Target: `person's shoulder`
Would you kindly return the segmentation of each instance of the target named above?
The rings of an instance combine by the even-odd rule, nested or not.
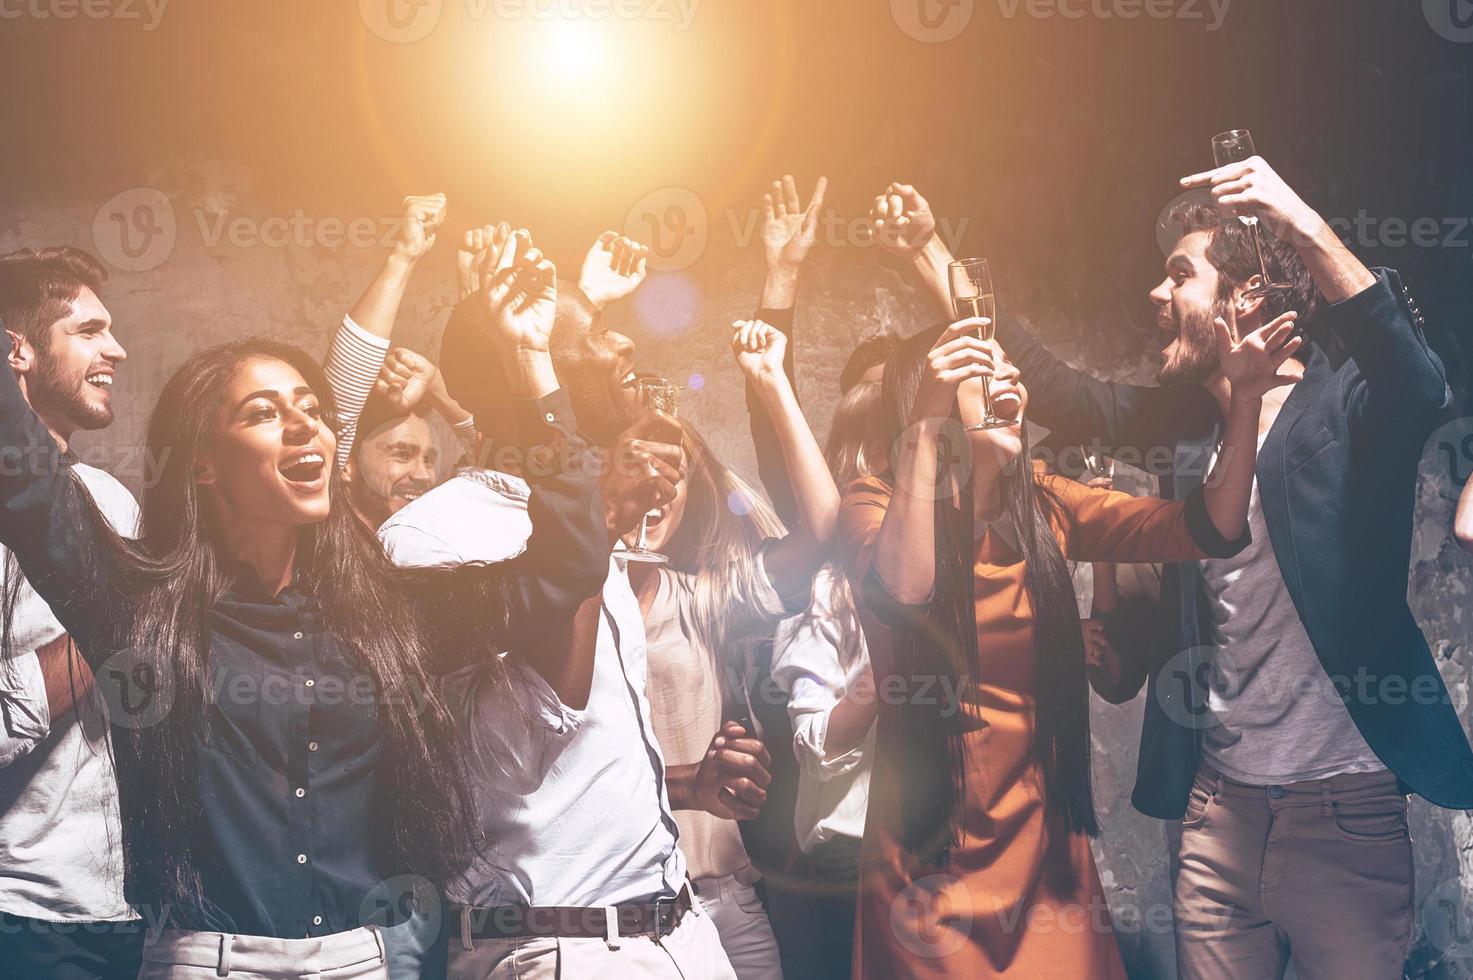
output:
[[[531,529],[527,507],[528,489],[524,481],[504,473],[473,469],[464,471],[438,485],[391,516],[379,529],[377,533],[399,563],[410,563],[411,542],[426,540],[439,542],[434,551],[439,557],[448,547],[460,562],[507,560],[523,550]]]
[[[104,470],[84,463],[75,463],[72,468],[110,523],[124,536],[133,536],[139,520],[140,512],[138,503],[132,494],[116,477]]]

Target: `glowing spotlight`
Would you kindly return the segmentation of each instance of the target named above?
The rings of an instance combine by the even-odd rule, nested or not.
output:
[[[597,74],[604,61],[605,51],[604,40],[597,24],[586,20],[568,19],[556,19],[540,26],[541,42],[541,59],[544,69],[562,82],[583,82]]]

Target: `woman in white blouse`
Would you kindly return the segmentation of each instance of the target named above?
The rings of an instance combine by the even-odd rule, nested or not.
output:
[[[863,836],[878,703],[868,654],[847,575],[835,564],[825,566],[815,578],[812,603],[803,616],[784,622],[775,640],[772,676],[788,697],[788,709],[794,731],[793,747],[801,768],[794,826],[801,849],[809,857],[812,882],[813,947],[808,962],[813,977],[849,978],[861,840]],[[887,456],[878,424],[879,380],[862,380],[847,391],[835,412],[825,454],[838,487],[884,468]]]

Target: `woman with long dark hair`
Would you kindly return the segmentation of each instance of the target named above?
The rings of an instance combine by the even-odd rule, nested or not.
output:
[[[1178,503],[1086,488],[1031,467],[1025,426],[1027,391],[997,345],[979,340],[975,318],[909,339],[889,362],[882,384],[887,439],[896,457],[891,476],[861,479],[847,489],[840,512],[845,564],[868,609],[888,628],[885,642],[870,645],[882,701],[862,869],[855,975],[893,980],[911,976],[1124,978],[1124,972],[1088,841],[1099,831],[1091,784],[1086,668],[1081,629],[1066,560],[1178,561],[1232,553],[1244,547],[1261,394],[1284,382],[1275,372],[1297,346],[1288,324],[1274,323],[1237,344],[1219,322],[1222,367],[1234,389],[1222,451],[1205,492]],[[1018,422],[1007,428],[964,431],[981,418],[981,386],[989,376],[996,413]]]
[[[295,346],[258,337],[211,348],[191,357],[167,383],[148,424],[148,449],[163,471],[143,495],[141,536],[126,542],[103,520],[7,371],[0,378],[0,537],[71,634],[108,697],[119,781],[126,896],[161,934],[145,949],[142,977],[191,977],[211,975],[385,977],[380,938],[369,924],[411,891],[423,897],[467,864],[469,825],[452,723],[429,678],[464,663],[532,649],[532,623],[544,631],[600,588],[609,554],[600,503],[547,351],[556,275],[522,232],[505,250],[486,299],[490,321],[526,403],[521,433],[526,443],[559,444],[565,465],[532,482],[532,540],[521,557],[499,565],[416,571],[395,569],[339,491],[329,388],[317,361]]]
[[[740,746],[753,734],[751,720],[740,727],[730,722],[751,713],[747,697],[758,642],[771,638],[780,620],[805,608],[835,524],[840,498],[783,367],[786,337],[763,321],[735,323],[733,347],[738,364],[772,420],[798,505],[796,525],[789,531],[747,483],[722,463],[689,423],[681,421],[688,470],[673,498],[649,519],[648,545],[669,555],[670,565],[630,565],[630,577],[645,620],[649,663],[647,689],[655,734],[671,768],[699,762],[718,733]],[[723,799],[717,810],[679,810],[680,842],[700,902],[717,927],[736,974],[742,980],[782,978],[776,938],[753,884],[758,878],[736,821],[755,817],[767,783],[749,787],[756,799]]]

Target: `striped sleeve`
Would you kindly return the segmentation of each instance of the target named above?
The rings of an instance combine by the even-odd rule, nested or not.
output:
[[[338,416],[338,441],[336,461],[339,468],[344,466],[352,451],[359,417],[382,367],[390,345],[389,339],[377,336],[361,327],[345,314],[341,325],[332,338],[324,365]]]

